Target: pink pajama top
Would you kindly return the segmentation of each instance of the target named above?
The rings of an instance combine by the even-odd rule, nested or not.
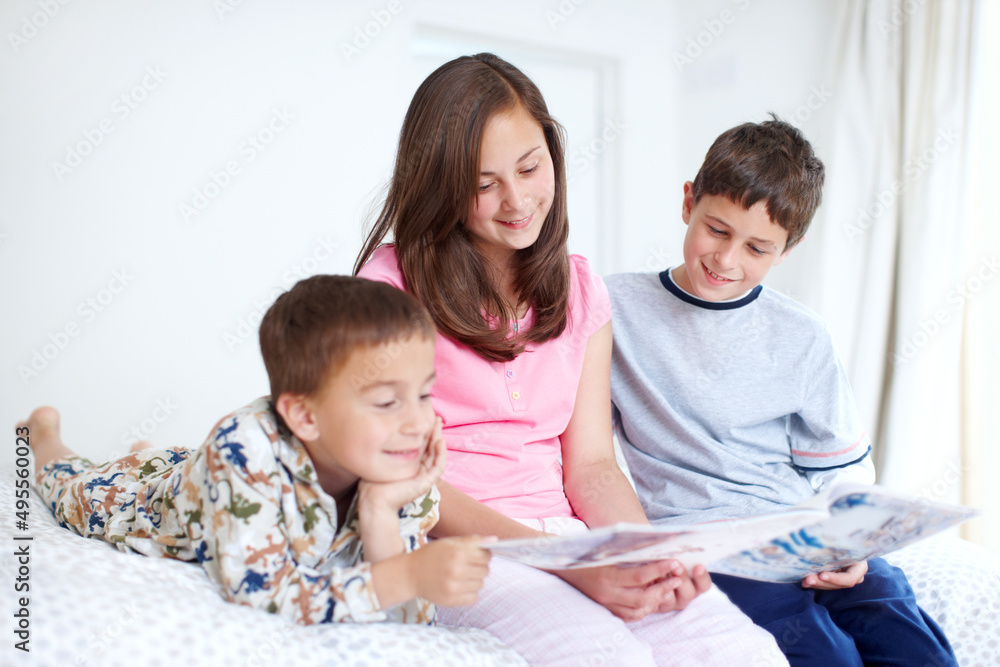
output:
[[[587,259],[571,254],[568,323],[562,335],[541,344],[528,343],[526,350],[511,362],[487,362],[468,347],[438,334],[436,342],[435,365],[437,379],[431,394],[437,412],[442,418],[448,458],[444,479],[463,492],[511,518],[531,519],[575,516],[564,491],[561,462],[561,437],[572,416],[588,338],[612,318],[609,295],[601,277],[590,270]],[[358,275],[406,289],[393,246],[379,247]],[[531,309],[517,326],[530,326],[533,316]]]

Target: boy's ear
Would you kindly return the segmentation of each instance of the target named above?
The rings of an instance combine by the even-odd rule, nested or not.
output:
[[[805,240],[805,236],[803,236],[792,246],[787,248],[781,253],[776,261],[772,265],[772,267],[778,265],[783,262],[795,247],[804,240]]]
[[[318,439],[319,431],[315,416],[307,397],[303,395],[286,392],[280,395],[275,402],[275,408],[293,434],[303,442],[310,442]]]
[[[685,225],[689,224],[691,212],[694,204],[693,197],[693,182],[689,181],[684,183],[683,190],[682,215],[682,219]]]

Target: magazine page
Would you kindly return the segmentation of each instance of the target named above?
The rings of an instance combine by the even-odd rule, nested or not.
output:
[[[506,540],[482,545],[495,555],[543,569],[569,569],[625,563],[638,563],[673,558],[689,568],[697,564],[707,564],[741,550],[765,544],[771,539],[813,524],[827,512],[822,508],[796,508],[789,511],[750,519],[723,521],[684,526],[653,526],[634,524],[618,524],[567,536]]]
[[[711,564],[710,571],[758,580],[787,583],[801,581],[807,574],[840,569],[854,563],[884,555],[956,525],[979,514],[978,510],[893,492],[876,485],[844,484],[816,496],[798,507],[825,505],[829,510],[829,517],[808,526],[793,530],[771,540],[765,545],[745,550]]]

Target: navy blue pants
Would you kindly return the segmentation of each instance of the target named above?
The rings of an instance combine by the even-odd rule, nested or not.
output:
[[[910,667],[936,667],[957,665],[955,657],[945,636],[937,624],[918,607],[912,590],[903,572],[882,559],[872,559],[862,583],[852,588],[829,591],[806,590],[798,583],[784,584],[764,582],[712,573],[712,580],[733,602],[757,624],[770,632],[793,666],[827,666],[896,665]]]

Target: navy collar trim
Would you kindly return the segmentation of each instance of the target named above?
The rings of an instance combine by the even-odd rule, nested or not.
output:
[[[706,301],[693,296],[682,290],[673,280],[670,276],[669,268],[659,274],[660,281],[667,290],[675,296],[685,302],[695,306],[710,310],[729,310],[742,307],[757,299],[763,289],[763,285],[758,285],[743,297],[735,301],[717,302]]]

